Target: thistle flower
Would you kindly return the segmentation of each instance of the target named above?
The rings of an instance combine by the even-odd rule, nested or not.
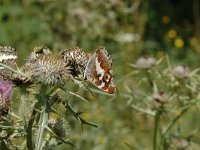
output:
[[[16,49],[13,48],[9,46],[0,46],[0,63],[2,63],[12,68],[16,67],[16,61],[18,57],[18,53],[17,53]],[[12,71],[1,66],[0,67],[0,73],[3,77],[7,79],[11,79],[13,74],[13,72]]]
[[[175,139],[171,140],[170,144],[171,148],[174,148],[178,150],[182,150],[187,148],[190,144],[186,139]]]
[[[142,56],[144,57],[141,57],[137,60],[136,65],[137,68],[144,69],[148,69],[152,67],[156,64],[156,59],[152,57],[146,56]]]
[[[155,92],[152,97],[153,99],[151,103],[150,104],[152,109],[157,109],[161,107],[162,105],[168,101],[169,97],[166,93],[162,91],[157,91],[159,92]]]
[[[8,63],[15,63],[17,58],[18,54],[16,50],[17,49],[12,48],[14,47],[6,46],[0,46],[0,62],[5,63],[5,64]]]
[[[1,97],[4,102],[8,102],[11,98],[11,96],[12,84],[10,83],[5,83],[1,81],[0,82],[0,89]]]
[[[3,81],[3,77],[1,77],[0,80],[0,116],[2,116],[7,115],[9,108],[11,97],[12,84],[10,83],[5,82]]]
[[[168,99],[169,97],[165,92],[161,91],[157,91],[159,92],[155,92],[153,95],[153,99],[158,102],[163,103],[165,103]]]
[[[89,59],[90,55],[86,53],[80,48],[76,47],[77,48],[66,50],[62,50],[59,55],[60,55],[62,59],[63,58],[65,62],[67,62],[71,69],[70,70],[71,74],[73,75],[74,79],[79,78],[83,78],[86,65]]]
[[[43,84],[52,85],[62,85],[66,82],[64,81],[71,79],[70,68],[66,62],[58,56],[51,54],[42,55],[44,54],[40,55],[38,55],[36,59],[35,58],[30,58],[26,63],[24,68],[24,72],[34,80]]]
[[[173,70],[173,74],[176,78],[180,79],[184,79],[188,78],[190,73],[189,68],[187,65],[182,65],[175,67]]]

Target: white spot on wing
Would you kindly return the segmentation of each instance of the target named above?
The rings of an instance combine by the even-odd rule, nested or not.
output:
[[[102,84],[98,86],[97,87],[101,89],[105,86],[105,83],[103,81]]]
[[[98,74],[102,75],[99,77],[99,80],[102,80],[105,73],[105,71],[101,68],[100,63],[99,63],[97,58],[96,57],[95,62],[97,74]]]

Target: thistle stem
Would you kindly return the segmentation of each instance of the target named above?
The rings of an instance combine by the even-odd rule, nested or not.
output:
[[[187,112],[190,107],[186,107],[184,108],[183,108],[179,115],[177,115],[167,127],[163,133],[164,137],[168,132],[180,118]]]
[[[153,150],[157,150],[158,148],[158,144],[157,146],[158,140],[158,134],[159,128],[160,118],[160,114],[162,114],[158,111],[155,116],[154,127],[153,143]]]
[[[37,133],[35,146],[35,150],[42,150],[43,144],[43,138],[45,129],[48,124],[48,119],[49,115],[48,110],[48,100],[46,94],[46,87],[42,86],[41,89],[40,95],[40,99],[38,100],[40,100],[42,104],[42,108],[39,121],[39,128]]]
[[[36,109],[38,108],[39,103],[37,102],[34,107],[34,109],[31,115],[31,117],[28,123],[27,130],[27,136],[26,134],[27,142],[27,146],[29,150],[33,150],[33,146],[32,135],[32,127],[37,113]]]

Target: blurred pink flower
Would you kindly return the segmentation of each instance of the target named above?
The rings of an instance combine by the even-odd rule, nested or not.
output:
[[[173,70],[173,74],[176,78],[183,79],[188,78],[190,73],[189,68],[187,65],[182,65],[175,67]]]
[[[152,57],[146,56],[142,56],[144,57],[141,57],[137,60],[136,65],[138,68],[143,69],[148,69],[152,67],[156,64],[156,59]]]

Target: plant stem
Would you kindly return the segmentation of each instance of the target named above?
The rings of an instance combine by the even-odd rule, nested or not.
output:
[[[37,134],[35,146],[35,150],[42,150],[43,142],[43,137],[45,129],[48,123],[48,119],[49,115],[48,110],[48,100],[46,94],[46,86],[42,86],[41,89],[40,93],[40,97],[39,101],[40,100],[42,104],[42,108],[43,107],[41,111],[39,123],[37,124],[39,124],[39,128]]]
[[[153,150],[157,150],[158,146],[157,148],[158,144],[157,146],[158,140],[158,133],[159,129],[160,117],[160,113],[161,115],[160,111],[157,111],[155,116],[154,127],[153,143]]]
[[[33,150],[33,146],[32,148],[33,144],[32,139],[32,127],[37,113],[36,108],[38,107],[39,103],[37,102],[34,107],[33,112],[32,111],[31,117],[28,123],[27,130],[27,136],[26,134],[27,142],[27,146],[29,150]]]
[[[167,127],[163,133],[164,137],[168,132],[173,126],[182,115],[183,117],[183,113],[184,115],[190,107],[189,106],[184,108],[183,108],[179,115],[176,116]]]

